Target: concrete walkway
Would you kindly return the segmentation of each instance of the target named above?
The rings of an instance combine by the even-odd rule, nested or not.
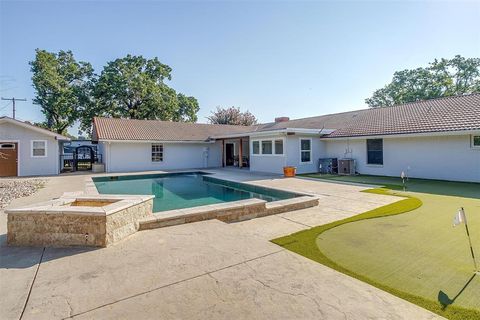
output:
[[[0,319],[59,319],[71,317],[85,319],[273,319],[430,319],[438,316],[364,283],[283,249],[267,241],[273,238],[349,216],[398,200],[394,197],[360,193],[361,187],[298,179],[280,179],[274,176],[258,175],[235,171],[213,170],[218,176],[261,185],[317,194],[321,199],[318,207],[230,224],[214,220],[140,232],[110,247],[102,249],[68,248],[14,248],[5,246],[6,215],[0,214],[0,280],[1,286]],[[50,178],[45,188],[30,197],[14,200],[11,207],[58,197],[65,192],[83,190],[86,176],[71,175]]]

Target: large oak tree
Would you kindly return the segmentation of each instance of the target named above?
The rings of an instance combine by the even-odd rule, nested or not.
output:
[[[93,75],[93,68],[89,63],[81,61],[77,62],[73,56],[72,51],[61,51],[57,53],[53,53],[38,49],[36,51],[35,60],[30,62],[31,70],[33,73],[32,79],[35,90],[35,94],[34,103],[40,105],[42,113],[45,115],[46,121],[40,125],[60,134],[65,134],[67,128],[71,126],[79,117],[79,112],[89,100],[89,96],[91,88],[91,79]]]
[[[172,88],[167,85],[166,81],[171,80],[171,74],[172,70],[169,66],[162,63],[157,58],[147,59],[141,56],[127,55],[126,57],[120,58],[108,63],[95,81],[93,93],[93,101],[84,112],[82,118],[82,129],[89,129],[93,116],[106,116],[136,119],[152,119],[178,121],[197,122],[198,102],[195,98],[179,94]]]
[[[465,58],[458,55],[451,59],[445,59],[435,60],[426,67],[409,70],[403,70],[394,73],[392,81],[383,88],[376,90],[371,97],[365,100],[368,105],[373,108],[382,107],[428,99],[480,92],[480,58]]]

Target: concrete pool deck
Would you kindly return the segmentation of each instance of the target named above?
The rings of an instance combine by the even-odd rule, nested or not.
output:
[[[439,317],[428,311],[357,280],[283,249],[269,242],[273,238],[357,214],[398,200],[398,198],[358,192],[364,187],[301,179],[282,179],[277,176],[253,174],[236,170],[205,170],[215,173],[220,178],[246,182],[264,186],[315,194],[320,198],[320,206],[229,224],[213,220],[139,232],[107,248],[99,249],[75,248],[23,248],[6,246],[6,215],[0,215],[0,280],[2,291],[0,302],[0,319],[19,319],[23,313],[22,319],[59,319],[72,317],[83,319],[144,319],[151,318],[174,319],[269,319],[273,318],[282,319],[431,319]],[[65,192],[84,190],[88,175],[67,175],[49,178],[46,186],[30,197],[14,200],[10,208],[59,197]]]

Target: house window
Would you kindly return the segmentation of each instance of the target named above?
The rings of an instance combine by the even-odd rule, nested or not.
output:
[[[0,149],[15,149],[15,144],[1,144],[0,147]]]
[[[162,162],[163,160],[163,144],[152,144],[151,149],[151,156],[152,162]]]
[[[266,140],[262,141],[262,154],[272,154],[272,141],[270,140]]]
[[[379,165],[383,165],[383,139],[367,139],[367,164]]]
[[[253,141],[252,144],[253,154],[259,154],[260,152],[259,141]]]
[[[310,139],[300,139],[300,150],[301,162],[303,163],[307,163],[311,162],[311,148],[312,140]]]
[[[475,148],[480,148],[480,135],[476,135],[472,136],[472,147]]]
[[[283,140],[275,140],[275,154],[278,155],[282,155],[283,153]]]
[[[47,142],[44,140],[32,140],[31,143],[31,156],[34,157],[46,157],[47,155]]]

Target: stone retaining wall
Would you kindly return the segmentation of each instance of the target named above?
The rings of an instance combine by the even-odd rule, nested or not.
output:
[[[218,204],[209,205],[192,208],[159,212],[155,214],[151,217],[140,221],[139,230],[144,230],[164,227],[212,219],[217,219],[226,222],[236,222],[279,213],[313,207],[318,205],[318,198],[309,196],[303,196],[289,199],[276,201],[268,203],[264,200],[256,199],[256,198]]]

